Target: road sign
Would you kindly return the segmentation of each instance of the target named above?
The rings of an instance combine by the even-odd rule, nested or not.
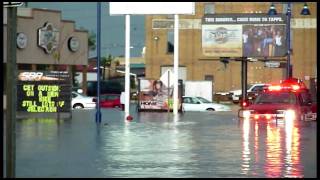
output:
[[[19,7],[23,5],[25,3],[21,2],[3,2],[3,6],[6,8],[11,7]]]

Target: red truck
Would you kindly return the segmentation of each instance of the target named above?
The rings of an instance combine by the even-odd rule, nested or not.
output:
[[[303,82],[298,81],[297,79],[291,78],[284,81],[278,84],[273,84],[269,86],[266,90],[259,95],[253,103],[247,102],[247,106],[246,106],[239,110],[238,114],[239,118],[247,118],[257,120],[283,119],[313,120],[316,118],[312,112],[312,106],[311,95],[306,87]]]

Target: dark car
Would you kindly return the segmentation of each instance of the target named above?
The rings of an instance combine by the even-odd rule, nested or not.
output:
[[[311,106],[312,102],[311,100],[311,96],[309,92],[305,87],[293,82],[294,83],[283,83],[279,85],[275,85],[269,86],[267,90],[260,94],[252,104],[250,104],[239,111],[239,118],[251,118],[256,120],[265,119],[269,120],[270,119],[278,118],[282,119],[291,118],[305,120],[309,117],[306,116],[312,112]]]
[[[124,91],[124,88],[121,82],[115,81],[101,81],[100,84],[100,94],[122,94],[120,93]],[[96,97],[97,95],[97,81],[88,81],[87,84],[87,96],[91,96]]]

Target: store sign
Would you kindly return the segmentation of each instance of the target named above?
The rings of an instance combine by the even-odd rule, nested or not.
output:
[[[180,19],[179,22],[179,29],[201,29],[201,19]],[[152,29],[173,29],[174,27],[174,20],[172,19],[153,19],[152,22]]]
[[[269,16],[265,14],[212,14],[208,15],[205,15],[202,20],[202,45],[203,55],[215,57],[282,57],[286,55],[286,19],[285,15]]]
[[[70,76],[68,72],[60,71],[23,71],[19,72],[17,86],[17,111],[34,113],[45,112],[43,113],[54,112],[70,112],[71,108],[71,87]]]
[[[54,28],[53,24],[51,23],[46,23],[43,28],[38,29],[38,45],[44,49],[46,53],[50,54],[56,49],[57,49],[59,42],[59,33],[58,29]]]
[[[276,61],[267,61],[269,62],[265,62],[265,66],[271,68],[279,68],[280,66],[280,62]]]

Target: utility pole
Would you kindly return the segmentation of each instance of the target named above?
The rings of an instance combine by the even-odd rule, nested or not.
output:
[[[16,112],[16,95],[17,97],[16,88],[17,69],[16,62],[16,45],[17,11],[17,7],[8,7],[7,10],[7,52],[6,75],[6,96],[7,100],[6,119],[6,173],[6,177],[11,178],[15,178],[15,161],[16,157],[15,140],[15,134]]]
[[[291,36],[290,38],[291,34],[290,35],[291,27],[291,4],[292,3],[288,2],[287,13],[287,29],[286,27],[287,33],[287,78],[291,78],[292,76],[291,57]]]
[[[242,102],[246,102],[247,96],[247,57],[242,57],[241,65],[242,65],[241,71],[241,75],[242,77],[241,76],[242,88]]]

